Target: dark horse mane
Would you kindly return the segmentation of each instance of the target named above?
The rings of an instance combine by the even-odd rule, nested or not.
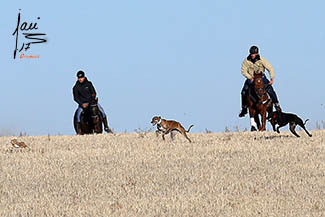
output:
[[[91,98],[88,105],[81,114],[80,119],[80,123],[82,134],[86,134],[101,133],[103,132],[102,123],[103,123],[102,116],[99,110],[97,102],[98,102],[98,98],[92,97]],[[76,125],[76,115],[77,109],[74,115],[74,127],[76,132],[77,132]]]

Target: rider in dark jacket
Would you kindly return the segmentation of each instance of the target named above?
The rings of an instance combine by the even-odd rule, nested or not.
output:
[[[80,105],[78,106],[82,106],[82,104],[87,103],[90,101],[91,97],[92,97],[96,96],[96,92],[94,87],[90,81],[85,77],[84,76],[84,81],[81,83],[78,78],[78,80],[74,86],[73,88],[73,92],[74,100]]]
[[[96,92],[94,87],[90,81],[85,77],[85,73],[81,70],[77,72],[77,76],[78,80],[77,79],[76,83],[73,88],[73,93],[74,99],[78,104],[77,115],[76,113],[77,118],[77,122],[76,126],[77,130],[77,134],[81,134],[80,120],[80,116],[83,109],[87,107],[90,101],[91,97],[96,97]],[[99,103],[97,103],[99,109],[101,113],[103,118],[104,130],[107,132],[111,132],[111,131],[108,126],[106,115],[103,109]]]

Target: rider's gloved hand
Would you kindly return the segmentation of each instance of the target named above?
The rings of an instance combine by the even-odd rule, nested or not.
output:
[[[274,82],[274,79],[272,78],[269,83],[271,86]]]

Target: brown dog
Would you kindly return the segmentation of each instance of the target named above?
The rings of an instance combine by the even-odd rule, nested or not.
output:
[[[154,127],[157,123],[157,129],[156,133],[163,132],[162,137],[164,141],[165,139],[165,137],[164,136],[170,132],[176,130],[183,134],[188,141],[191,142],[186,133],[187,132],[187,134],[194,125],[191,125],[187,131],[186,131],[182,125],[178,122],[173,120],[167,120],[163,119],[159,116],[154,116],[152,119],[151,123]]]

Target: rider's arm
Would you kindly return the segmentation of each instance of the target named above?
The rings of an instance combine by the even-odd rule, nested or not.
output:
[[[271,80],[275,79],[274,78],[274,70],[272,66],[265,58],[261,57],[262,62],[265,68],[269,73]]]
[[[73,88],[73,93],[74,101],[77,102],[81,107],[82,103],[78,96],[79,96],[78,92],[76,87]]]
[[[248,67],[246,59],[245,59],[242,64],[241,69],[241,71],[242,75],[248,79],[252,79],[252,77],[248,72]]]
[[[90,86],[90,92],[92,96],[96,96],[96,92],[94,87],[91,82],[89,82]]]

